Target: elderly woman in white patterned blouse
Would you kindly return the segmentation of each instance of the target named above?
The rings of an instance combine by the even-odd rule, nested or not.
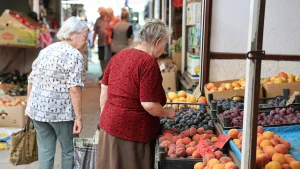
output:
[[[79,51],[87,42],[88,28],[83,22],[79,21],[73,16],[66,21],[58,32],[57,36],[61,41],[50,45],[41,51],[32,66],[32,71],[28,79],[28,104],[26,109],[26,113],[33,121],[37,134],[39,169],[53,169],[55,151],[56,149],[56,141],[59,140],[62,150],[62,169],[74,169],[73,150],[73,138],[80,134],[82,127],[82,89],[83,87],[84,59]]]

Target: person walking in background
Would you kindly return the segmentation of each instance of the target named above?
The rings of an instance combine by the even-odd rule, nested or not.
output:
[[[98,149],[96,163],[96,169],[154,169],[155,140],[159,132],[160,124],[160,117],[175,118],[175,109],[172,107],[163,107],[166,103],[166,99],[165,92],[162,86],[162,76],[156,59],[164,52],[165,45],[168,41],[168,37],[171,35],[171,31],[167,28],[166,24],[159,20],[155,19],[148,22],[141,30],[139,36],[140,42],[132,48],[124,49],[113,56],[107,67],[102,80],[100,99],[100,125]]]
[[[112,35],[113,30],[116,24],[120,22],[120,18],[114,15],[114,12],[112,8],[107,8],[106,10],[107,12],[108,24],[106,28],[107,32],[107,43],[108,41],[107,50],[107,54],[105,60],[105,65],[106,67],[112,55],[111,53]]]
[[[39,169],[53,169],[57,138],[59,140],[62,151],[62,169],[74,169],[74,159],[73,138],[78,136],[81,132],[82,128],[82,90],[84,86],[83,80],[84,70],[84,59],[79,51],[83,46],[87,44],[88,28],[85,24],[74,17],[70,17],[62,26],[57,35],[57,38],[62,41],[54,43],[43,49],[35,60],[32,65],[32,71],[28,79],[28,103],[25,112],[33,121],[37,133],[38,155]]]
[[[117,23],[114,28],[112,34],[112,43],[111,47],[112,55],[113,57],[116,53],[132,44],[133,38],[133,29],[131,25],[129,23],[130,13],[124,8],[122,8],[121,18],[121,22]]]
[[[92,49],[94,47],[94,43],[97,36],[98,34],[98,54],[100,62],[100,66],[102,71],[102,75],[98,78],[100,82],[102,78],[105,70],[105,59],[104,61],[105,55],[105,47],[107,44],[107,33],[106,28],[108,23],[107,22],[107,13],[105,8],[103,7],[99,7],[98,10],[100,16],[96,21],[96,22],[94,26],[94,33],[92,45]]]

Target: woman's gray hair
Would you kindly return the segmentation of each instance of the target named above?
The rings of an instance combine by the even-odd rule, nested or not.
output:
[[[71,17],[67,19],[60,29],[57,34],[57,38],[60,40],[70,40],[70,36],[74,33],[76,34],[81,33],[87,31],[88,31],[88,26],[83,22],[77,19],[75,18],[77,17]]]
[[[161,38],[162,39],[169,37],[172,33],[172,32],[167,26],[164,22],[158,19],[150,19],[141,29],[138,36],[140,42],[145,42],[152,45],[156,43],[157,40]]]

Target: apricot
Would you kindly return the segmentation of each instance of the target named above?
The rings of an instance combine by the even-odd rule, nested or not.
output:
[[[292,169],[289,164],[284,164],[280,166],[283,168],[281,169]]]
[[[260,149],[256,149],[256,155],[262,154],[265,153],[261,150]]]
[[[224,169],[224,164],[217,164],[215,165],[214,165],[212,169]]]
[[[200,142],[199,141],[201,137],[199,134],[195,134],[192,139],[194,141]]]
[[[223,158],[223,153],[222,152],[218,150],[219,151],[215,151],[214,153],[217,160],[218,159],[219,160],[222,156]]]
[[[296,161],[291,161],[289,164],[292,169],[300,169],[300,162]]]
[[[239,139],[234,139],[233,141],[236,146],[242,145],[241,144],[241,143]]]
[[[257,139],[257,145],[261,145],[260,144],[265,138],[262,136],[258,136]]]
[[[271,146],[268,146],[263,149],[263,150],[266,155],[271,159],[274,154],[277,153],[276,149],[275,148]]]
[[[184,144],[187,145],[191,142],[191,139],[189,137],[185,137],[183,140]]]
[[[193,147],[188,147],[186,150],[187,157],[188,156],[192,156],[192,155],[195,150],[195,148]]]
[[[284,154],[285,158],[291,158],[289,157],[293,158],[294,157],[290,154]]]
[[[208,161],[215,158],[212,154],[205,154],[203,158],[203,162],[206,166],[208,162]]]
[[[239,169],[237,165],[231,162],[230,162],[226,164],[225,165],[224,169]]]
[[[297,161],[292,157],[288,157],[284,160],[286,160],[286,163],[290,163],[292,161]]]
[[[285,140],[280,138],[281,139],[277,139],[279,140],[281,144],[285,144],[288,150],[292,147],[291,146],[290,142],[289,142]]]
[[[280,163],[276,162],[277,161],[272,161],[268,163],[265,167],[265,169],[281,169],[281,167]]]
[[[197,129],[193,127],[192,126],[189,130],[189,134],[191,137],[195,135],[197,133]]]
[[[283,154],[279,153],[275,153],[272,157],[272,161],[276,161],[281,164],[284,164],[286,160]]]
[[[205,129],[202,127],[200,128],[198,128],[197,131],[198,134],[204,134],[205,133]]]
[[[274,134],[274,138],[278,138],[276,139],[281,138],[278,134]]]
[[[204,169],[205,165],[205,164],[201,162],[197,162],[194,166],[194,169]]]
[[[219,159],[220,163],[225,164],[229,162],[232,162],[232,159],[230,157],[224,156]]]
[[[283,154],[287,154],[288,152],[287,146],[284,144],[277,144],[275,147],[276,151],[279,153]]]
[[[214,136],[215,137],[211,137],[211,141],[213,142],[217,142],[218,140],[218,138]]]
[[[239,131],[236,129],[230,129],[228,133],[228,134],[231,138],[232,139],[238,139],[238,137]]]
[[[189,144],[189,146],[194,147],[198,144],[197,143],[196,141],[191,141]]]
[[[273,137],[274,139],[274,133],[275,132],[267,131],[263,133],[263,135],[266,139],[271,140]]]
[[[192,153],[192,157],[195,158],[201,158],[201,155],[198,150],[196,150]]]
[[[260,144],[260,147],[263,149],[268,146],[272,146],[271,142],[267,139],[263,140]]]
[[[207,164],[208,168],[212,169],[216,164],[220,164],[219,160],[218,160],[214,158],[212,159],[210,159]]]
[[[258,126],[257,128],[257,132],[263,134],[264,132],[264,128],[262,126]]]
[[[258,154],[256,157],[256,168],[258,169],[262,169],[266,164],[270,162],[270,158],[265,154]]]
[[[280,142],[277,138],[273,138],[269,141],[271,142],[273,146],[277,146],[275,145],[280,144]]]
[[[180,137],[178,136],[173,136],[171,140],[173,143],[176,143],[179,138],[180,140]]]

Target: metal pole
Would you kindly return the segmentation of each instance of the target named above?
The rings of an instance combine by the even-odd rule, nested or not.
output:
[[[161,7],[161,20],[164,22],[166,22],[166,0],[162,0]]]
[[[248,51],[246,65],[246,81],[244,117],[243,124],[243,133],[242,150],[242,154],[241,169],[251,169],[256,168],[256,153],[257,131],[258,110],[259,102],[260,74],[261,72],[261,59],[265,53],[262,51],[264,22],[265,6],[266,0],[250,0],[250,11],[248,41]]]
[[[181,73],[183,74],[185,70],[185,63],[186,47],[186,40],[187,42],[186,35],[186,23],[187,15],[186,17],[187,7],[187,0],[183,0],[182,15],[182,66]]]
[[[199,66],[200,64],[200,71],[201,69],[199,77],[200,91],[204,92],[203,91],[200,87],[205,85],[202,85],[203,81],[204,70],[203,68],[204,68],[203,64],[204,60],[204,51],[205,35],[205,25],[206,9],[206,0],[202,0],[201,3],[201,13],[200,30],[200,39],[201,37],[200,42],[200,51],[199,53],[200,57],[200,61]]]
[[[153,12],[154,14],[153,7],[153,0],[150,0],[149,3],[149,18],[153,18],[154,17]]]
[[[154,18],[156,19],[160,19],[160,0],[155,0],[154,3]]]
[[[169,20],[168,21],[169,29],[173,31],[172,26],[172,17],[173,11],[172,4],[172,0],[169,0]],[[171,52],[172,38],[172,36],[169,36],[169,55]]]

